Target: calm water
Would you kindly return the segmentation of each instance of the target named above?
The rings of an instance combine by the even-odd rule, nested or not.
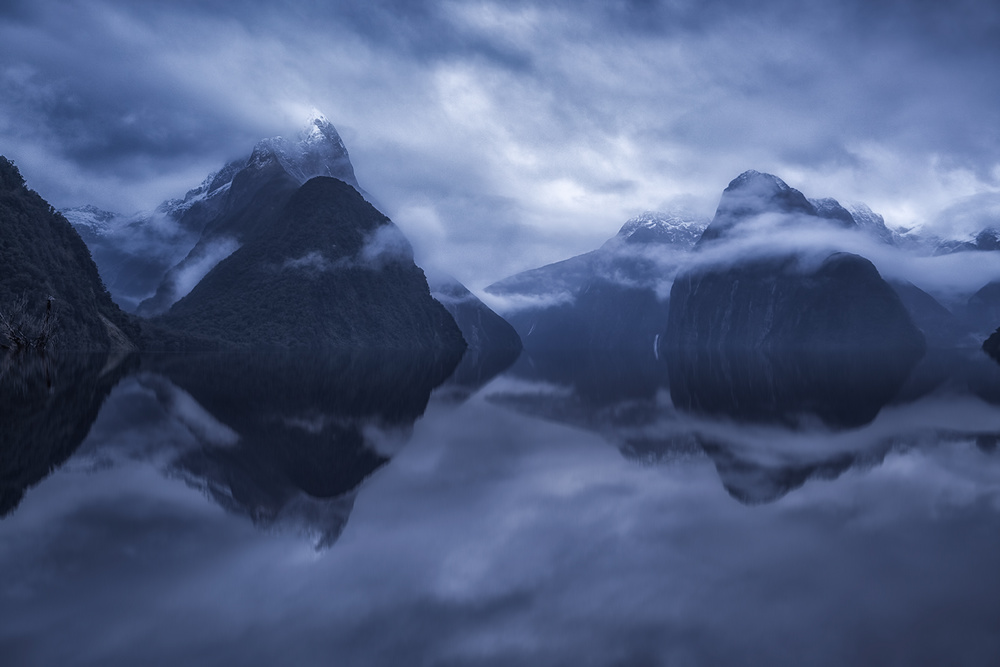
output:
[[[599,355],[526,356],[497,376],[497,363],[466,363],[448,380],[448,364],[392,356],[183,356],[118,359],[3,360],[0,381],[0,665],[858,665],[997,665],[1000,654],[1000,367],[976,351],[931,353],[922,359],[687,356],[663,361]]]

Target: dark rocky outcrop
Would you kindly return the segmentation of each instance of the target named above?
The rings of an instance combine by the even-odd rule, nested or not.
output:
[[[677,276],[671,288],[669,316],[661,346],[665,349],[736,349],[770,351],[817,349],[888,349],[921,352],[926,342],[911,318],[898,295],[869,260],[857,255],[820,249],[758,251],[753,255],[736,254],[731,260],[696,265]],[[715,246],[734,233],[755,234],[754,222],[766,214],[791,232],[818,224],[835,224],[841,227],[857,227],[850,213],[831,200],[820,200],[819,208],[775,176],[749,171],[734,179],[724,191],[715,217],[698,243],[699,252]]]
[[[1000,361],[1000,328],[998,328],[982,343],[982,349],[992,358]]]
[[[896,293],[881,277],[872,263],[858,255],[835,252],[814,269],[804,267],[793,257],[754,260],[730,266],[689,271],[676,279],[671,291],[670,313],[663,344],[666,349],[701,348],[737,348],[759,350],[879,348],[920,351],[924,345],[924,337],[914,324]]]

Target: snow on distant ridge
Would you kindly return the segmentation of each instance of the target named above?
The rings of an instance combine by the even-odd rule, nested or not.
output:
[[[60,212],[75,228],[87,230],[100,236],[111,234],[118,226],[117,222],[121,216],[115,213],[98,208],[92,205],[87,205],[78,207],[64,209]]]
[[[667,243],[682,246],[693,246],[709,224],[708,218],[684,212],[647,211],[628,220],[621,228],[616,237],[627,242],[646,242]]]

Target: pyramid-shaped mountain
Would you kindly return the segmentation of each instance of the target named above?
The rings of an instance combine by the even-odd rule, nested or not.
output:
[[[262,228],[261,224],[275,208],[280,208],[297,188],[313,177],[322,176],[339,179],[360,191],[347,150],[335,127],[321,114],[315,113],[296,141],[280,137],[260,140],[240,168],[233,170],[229,165],[221,171],[228,183],[213,190],[214,214],[201,227],[197,241],[186,255],[166,272],[153,295],[138,304],[137,313],[149,317],[165,312],[171,305],[186,294],[219,262],[245,243],[257,237]]]
[[[162,328],[235,347],[259,346],[427,349],[461,353],[466,346],[459,329],[444,307],[432,298],[423,272],[413,263],[410,245],[395,225],[367,202],[353,186],[332,177],[315,177],[299,188],[272,162],[269,178],[256,192],[242,222],[247,229],[242,246],[217,264],[189,293],[153,322]]]

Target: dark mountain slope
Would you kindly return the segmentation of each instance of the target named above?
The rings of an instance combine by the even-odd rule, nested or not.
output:
[[[664,343],[667,348],[740,348],[766,350],[805,348],[835,349],[852,348],[923,348],[925,338],[913,323],[900,298],[867,259],[847,253],[833,253],[815,270],[803,269],[793,256],[743,262],[736,266],[690,271],[677,278],[671,292],[670,313]]]
[[[807,349],[884,349],[923,351],[925,338],[914,324],[901,299],[869,260],[857,255],[804,245],[801,250],[785,250],[749,257],[736,252],[728,262],[695,265],[677,277],[671,288],[669,318],[662,344],[676,356],[683,350],[700,348],[761,350],[774,352]],[[781,233],[794,235],[798,230],[829,222],[845,227],[856,226],[850,214],[832,200],[824,200],[821,210],[775,176],[749,171],[734,179],[723,193],[716,215],[697,245],[700,252],[722,247],[731,237],[759,235],[766,242],[776,233],[774,226],[757,226],[762,222],[781,224]]]
[[[86,245],[67,220],[36,193],[28,188],[16,167],[5,158],[0,157],[0,309],[9,317],[45,318],[50,297],[52,301],[51,311],[55,324],[55,346],[65,350],[104,350],[114,347],[130,347],[138,337],[138,326],[113,303],[103,284]],[[7,343],[0,335],[0,345]],[[17,302],[23,298],[23,307]]]
[[[431,297],[424,273],[413,263],[411,247],[397,227],[361,197],[357,190],[342,181],[327,177],[316,177],[302,186],[280,210],[262,220],[260,233],[219,264],[186,296],[155,322],[160,325],[197,336],[218,340],[224,346],[342,347],[450,350],[460,354],[466,345],[457,326],[443,306]]]

